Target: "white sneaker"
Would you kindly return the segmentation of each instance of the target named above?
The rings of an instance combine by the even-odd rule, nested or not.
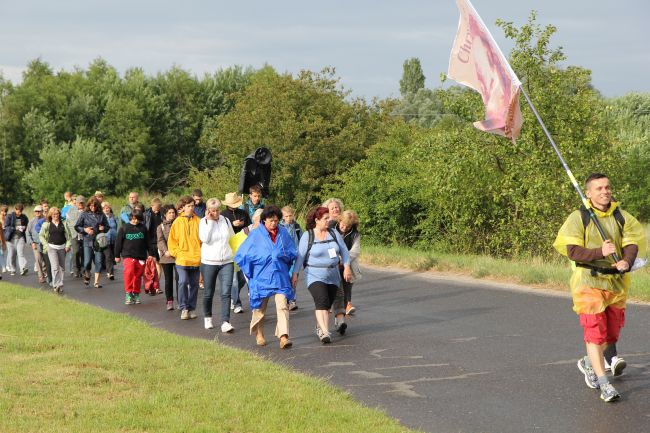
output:
[[[621,357],[615,356],[612,358],[612,362],[610,368],[610,369],[614,377],[615,376],[619,376],[623,374],[623,370],[626,368],[627,364],[625,360]]]
[[[221,325],[221,332],[224,333],[229,333],[233,331],[234,331],[234,327],[228,322],[223,322]]]
[[[233,311],[235,314],[239,314],[243,313],[243,308],[240,306],[238,305],[234,307]]]
[[[231,300],[230,306],[230,310],[234,310],[235,306],[233,301]]]
[[[214,328],[213,324],[212,319],[211,317],[205,317],[204,320],[204,325],[205,329],[212,329]]]

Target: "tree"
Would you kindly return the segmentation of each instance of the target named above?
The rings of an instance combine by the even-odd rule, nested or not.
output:
[[[110,184],[112,177],[111,161],[107,150],[100,144],[93,140],[78,138],[74,142],[58,144],[49,143],[39,153],[41,163],[31,169],[23,175],[23,184],[31,186],[32,197],[35,201],[44,196],[52,202],[58,202],[65,191],[70,190],[86,194],[90,194],[100,186]]]
[[[414,57],[406,60],[403,65],[403,73],[400,82],[400,92],[402,96],[404,96],[417,93],[419,90],[424,88],[425,83],[425,79],[419,59]]]

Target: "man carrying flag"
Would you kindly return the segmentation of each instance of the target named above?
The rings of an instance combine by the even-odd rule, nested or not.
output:
[[[613,200],[610,182],[606,175],[595,173],[588,177],[585,184],[586,196],[609,240],[603,241],[594,223],[584,209],[574,211],[563,224],[553,245],[559,253],[575,262],[570,284],[574,311],[579,315],[586,346],[587,355],[578,361],[578,368],[584,375],[587,386],[601,391],[600,398],[608,403],[621,396],[610,383],[605,372],[605,361],[609,366],[614,377],[620,375],[625,367],[625,361],[617,355],[615,346],[624,323],[626,302],[630,285],[630,271],[638,255],[645,255],[646,243],[643,227],[632,215],[620,209],[619,203]],[[623,258],[617,261],[611,258],[615,254]]]
[[[583,208],[572,213],[561,228],[554,245],[559,252],[574,261],[576,265],[570,282],[575,312],[579,314],[588,355],[578,360],[578,367],[585,377],[588,387],[601,390],[601,399],[608,402],[618,399],[620,395],[609,382],[605,373],[605,360],[615,377],[621,374],[626,363],[616,353],[616,343],[623,325],[625,308],[629,286],[629,271],[634,269],[635,257],[644,255],[647,246],[642,226],[634,217],[619,208],[618,203],[612,199],[611,186],[606,175],[593,174],[585,181],[586,197],[520,82],[469,0],[456,0],[460,13],[458,30],[451,54],[447,76],[480,92],[485,105],[486,119],[473,124],[479,129],[507,137],[514,143],[519,134],[522,123],[518,97],[523,94],[583,203]]]

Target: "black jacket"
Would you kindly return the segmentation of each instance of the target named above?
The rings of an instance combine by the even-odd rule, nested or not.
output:
[[[249,213],[242,209],[238,209],[231,210],[232,209],[228,208],[220,213],[232,223],[236,220],[240,219],[244,220],[244,224],[239,227],[233,226],[234,233],[238,233],[240,231],[245,227],[249,226],[251,223],[250,218],[248,214]]]
[[[256,151],[245,158],[240,178],[239,193],[248,193],[250,187],[257,184],[262,187],[262,195],[264,198],[268,197],[271,178],[271,164],[272,158],[270,150],[264,147],[259,147]]]
[[[155,246],[152,239],[149,235],[148,231],[144,224],[140,223],[136,225],[130,224],[123,224],[118,231],[114,249],[115,257],[131,258],[141,260],[146,260],[148,255],[153,256]]]

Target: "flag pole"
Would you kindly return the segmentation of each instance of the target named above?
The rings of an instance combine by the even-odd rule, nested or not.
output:
[[[584,196],[576,179],[567,164],[560,151],[549,132],[531,100],[521,84],[520,89],[537,120],[548,139],[553,149],[557,155],[573,186],[580,198],[583,204],[588,211],[590,217],[598,231],[603,241],[608,240],[607,235],[599,222],[595,213],[591,207],[588,199]],[[613,253],[612,256],[616,263],[620,260],[617,253]]]

